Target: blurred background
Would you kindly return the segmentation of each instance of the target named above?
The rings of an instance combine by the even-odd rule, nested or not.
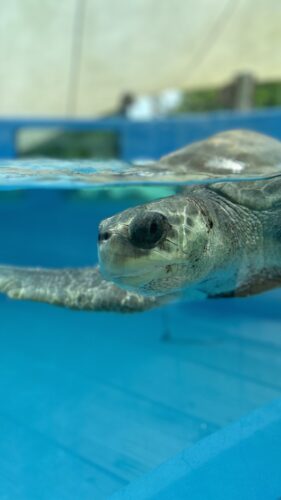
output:
[[[43,155],[61,157],[126,157],[118,147],[118,138],[111,124],[107,129],[89,125],[89,120],[122,118],[137,121],[183,118],[184,114],[224,110],[237,110],[246,112],[254,108],[275,107],[281,104],[281,57],[280,42],[281,4],[279,0],[180,0],[156,2],[152,0],[64,0],[58,1],[12,0],[1,5],[0,29],[0,156],[7,157],[23,155]],[[75,127],[75,131],[65,128],[64,123],[42,123],[42,119],[50,118],[87,121],[87,127]],[[185,134],[180,141],[153,152],[148,150],[148,155],[157,156],[189,141],[189,136]],[[135,156],[143,155],[143,151],[135,150]],[[40,118],[40,123],[27,121]],[[7,124],[6,118],[15,120]]]

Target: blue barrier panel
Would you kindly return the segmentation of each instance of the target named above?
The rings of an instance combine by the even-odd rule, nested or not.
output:
[[[269,405],[256,411],[248,416],[200,441],[194,446],[189,448],[139,480],[134,482],[126,488],[113,495],[112,500],[174,500],[184,500],[188,499],[197,500],[250,500],[281,499],[281,399]]]
[[[50,128],[59,128],[63,130],[91,131],[98,131],[105,130],[117,133],[119,141],[119,151],[120,159],[127,161],[137,158],[156,158],[183,146],[193,141],[203,139],[210,135],[223,130],[237,128],[246,128],[266,133],[281,139],[281,108],[258,110],[246,112],[215,112],[202,114],[186,115],[149,121],[131,121],[125,118],[115,117],[96,120],[36,119],[0,119],[0,158],[13,158],[17,156],[17,133],[23,129]]]

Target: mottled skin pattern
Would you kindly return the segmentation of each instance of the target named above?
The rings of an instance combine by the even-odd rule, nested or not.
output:
[[[266,180],[210,184],[186,187],[182,193],[125,211],[102,222],[99,229],[99,253],[100,267],[92,268],[52,270],[0,266],[0,291],[12,298],[34,300],[81,310],[128,312],[143,311],[163,304],[179,297],[204,298],[245,296],[261,292],[281,285],[281,183],[280,176]],[[276,163],[276,174],[280,173],[281,147],[277,141],[245,131],[240,149],[241,131],[217,135],[197,148],[197,155],[210,166],[216,157],[216,143],[221,157],[224,153],[227,162],[246,161],[245,143],[257,155],[262,166],[267,160],[271,167]],[[195,162],[193,145],[159,162],[157,169],[167,161],[170,169],[176,157],[182,164],[184,156],[187,165],[190,160],[188,151]],[[263,158],[263,153],[269,154],[268,144],[274,149],[273,160]],[[243,175],[247,178],[252,171],[249,163]]]
[[[57,269],[23,268],[0,266],[0,284],[1,292],[6,294],[13,299],[38,301],[60,306],[66,307],[77,310],[100,311],[126,312],[143,311],[154,307],[159,304],[155,297],[143,297],[137,294],[128,292],[105,280],[100,273],[98,267],[94,268],[70,269]],[[164,299],[159,303],[165,303]]]
[[[218,191],[218,186],[211,185],[186,188],[184,195],[171,197],[134,209],[126,211],[101,223],[101,231],[112,232],[111,238],[100,245],[100,261],[105,274],[120,285],[143,294],[161,295],[167,293],[180,294],[191,298],[255,294],[255,281],[259,281],[259,291],[279,285],[281,272],[281,205],[267,210],[254,210],[235,203]],[[130,245],[128,231],[132,220],[136,215],[136,209],[142,212],[151,211],[164,214],[169,221],[170,229],[165,238],[151,250],[136,249]],[[261,278],[264,284],[261,288]]]

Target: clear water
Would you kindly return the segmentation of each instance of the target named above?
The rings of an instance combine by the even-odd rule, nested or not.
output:
[[[195,182],[209,182],[251,180],[269,178],[277,175],[280,166],[273,162],[268,165],[259,164],[255,167],[251,166],[251,174],[246,174],[247,161],[241,162],[235,162],[227,158],[215,158],[210,164],[200,165],[189,165],[187,177],[185,168],[176,170],[174,164],[168,168],[157,170],[152,173],[149,167],[153,161],[139,162],[130,164],[116,160],[108,161],[78,160],[57,160],[41,158],[33,159],[21,160],[0,160],[0,188],[5,189],[14,189],[18,187],[29,188],[57,188],[70,189],[96,187],[100,188],[121,186],[178,185]]]
[[[1,325],[0,348],[0,419],[1,423],[0,458],[0,498],[27,499],[103,499],[181,450],[232,421],[281,395],[281,290],[246,299],[218,300],[186,304],[180,303],[159,310],[133,315],[76,312],[35,303],[12,301],[0,296]],[[91,265],[97,262],[96,244],[97,226],[100,220],[141,201],[170,193],[171,186],[125,190],[89,191],[73,189],[73,179],[67,189],[51,189],[47,179],[48,189],[26,189],[6,191],[7,183],[1,175],[3,189],[0,194],[0,215],[1,231],[0,262],[8,264],[57,267]],[[16,176],[14,188],[22,184]],[[29,178],[24,178],[25,185],[31,187]]]

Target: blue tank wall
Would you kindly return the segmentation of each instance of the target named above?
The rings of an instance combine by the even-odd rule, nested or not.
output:
[[[22,119],[0,119],[0,158],[15,158],[17,154],[17,134],[21,129],[52,128],[59,128],[65,130],[91,130],[95,131],[104,130],[116,132],[118,136],[120,159],[127,161],[141,157],[157,158],[165,154],[196,140],[203,139],[214,133],[233,128],[246,128],[269,134],[277,138],[281,138],[281,108],[258,110],[246,112],[216,112],[204,114],[184,115],[174,118],[167,118],[150,121],[132,121],[122,118],[110,118],[95,120]]]

